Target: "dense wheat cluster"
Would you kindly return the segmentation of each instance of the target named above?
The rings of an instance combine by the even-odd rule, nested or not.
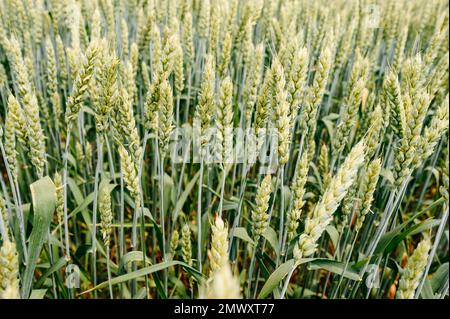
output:
[[[449,287],[448,221],[449,19],[447,0],[336,0],[0,0],[0,298],[392,298],[446,298]]]

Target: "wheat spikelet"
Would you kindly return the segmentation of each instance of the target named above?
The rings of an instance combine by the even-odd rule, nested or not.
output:
[[[220,162],[229,164],[232,163],[233,139],[233,108],[232,103],[233,85],[230,77],[226,77],[221,83],[220,90],[220,96],[218,105],[217,110],[217,119],[216,123],[217,127],[217,137],[216,135],[217,143],[217,150]]]
[[[5,140],[4,146],[7,164],[15,183],[18,177],[18,166],[16,146],[16,130],[15,125],[22,125],[19,123],[15,122],[15,117],[10,108],[16,108],[15,112],[19,111],[17,103],[15,106],[11,105],[17,102],[11,94],[8,100],[8,106],[9,110],[6,115],[5,122],[5,128],[4,132]]]
[[[265,136],[265,130],[268,117],[270,109],[270,103],[271,85],[270,87],[271,79],[271,73],[270,69],[267,69],[264,79],[257,101],[254,122],[254,128],[256,133],[257,139],[257,151],[259,151],[263,144]]]
[[[219,73],[221,77],[225,75],[228,69],[233,45],[232,40],[232,36],[230,32],[226,32],[224,36],[222,47],[222,53],[221,62],[218,69]]]
[[[291,67],[288,75],[287,76],[288,98],[289,103],[290,107],[290,112],[291,122],[293,122],[297,114],[300,103],[304,93],[306,82],[308,62],[308,52],[306,48],[303,47],[294,51],[294,55],[292,58]]]
[[[414,293],[419,284],[419,282],[422,276],[428,260],[428,254],[431,247],[431,243],[429,238],[424,238],[418,245],[409,259],[406,267],[400,280],[396,296],[397,299],[414,299]]]
[[[66,121],[69,122],[73,121],[81,108],[84,98],[85,93],[88,91],[91,80],[93,76],[95,65],[96,65],[100,50],[99,42],[95,41],[90,43],[85,55],[85,59],[81,68],[81,69],[76,78],[73,86],[71,95],[69,97],[66,108]]]
[[[172,256],[174,256],[177,248],[178,248],[179,242],[179,234],[178,230],[175,229],[172,234],[170,242],[170,250],[172,254]]]
[[[313,82],[312,86],[308,88],[308,91],[304,107],[303,106],[301,117],[301,127],[309,132],[313,132],[315,130],[317,110],[321,101],[323,94],[324,94],[330,71],[332,63],[332,52],[330,47],[325,47],[322,51],[319,57],[316,67],[316,71]]]
[[[214,89],[215,76],[214,72],[213,59],[211,55],[207,55],[203,72],[203,76],[196,111],[196,117],[200,123],[201,134],[200,139],[200,143],[202,147],[206,145],[208,141],[208,137],[207,133],[211,125],[211,118],[215,112]]]
[[[328,146],[324,143],[323,143],[320,149],[318,157],[318,168],[320,173],[322,184],[322,188],[324,191],[327,187],[330,179],[331,178],[329,158],[329,151]]]
[[[252,115],[257,98],[257,93],[259,84],[261,80],[261,68],[263,56],[263,44],[261,43],[254,48],[254,53],[251,62],[249,66],[249,74],[246,78],[246,83],[244,89],[244,97],[245,117],[246,129],[250,128],[251,124]]]
[[[219,5],[217,0],[211,0],[210,22],[209,43],[208,52],[214,57],[216,57],[217,51],[218,42],[219,34],[220,21],[221,9]]]
[[[148,45],[150,41],[152,32],[154,31],[155,23],[155,14],[153,5],[149,4],[147,7],[146,18],[145,22],[139,23],[137,34],[137,41],[140,52],[144,54],[145,50]],[[141,21],[145,19],[143,10],[140,16],[142,16]]]
[[[160,86],[159,100],[158,115],[159,122],[158,123],[158,136],[159,140],[160,150],[164,157],[167,152],[169,145],[169,141],[174,128],[173,119],[173,105],[172,90],[167,80],[163,80]]]
[[[0,299],[16,299],[20,298],[19,295],[19,277],[18,279],[19,270],[18,255],[16,249],[15,243],[5,240],[2,245],[0,249]]]
[[[293,197],[292,202],[292,206],[291,210],[287,213],[287,239],[292,240],[296,234],[303,207],[305,203],[303,198],[306,191],[305,186],[307,180],[309,167],[309,158],[307,152],[303,152],[299,162],[295,177],[291,186],[292,195]]]
[[[59,125],[59,120],[61,116],[62,112],[60,104],[60,99],[58,91],[58,83],[57,72],[56,59],[54,49],[50,39],[48,37],[46,40],[47,68],[47,94],[51,99],[51,103],[53,107],[53,110],[58,127]]]
[[[311,255],[315,252],[318,240],[324,231],[327,225],[331,222],[333,214],[346,194],[348,189],[353,183],[359,168],[362,164],[364,160],[364,144],[360,141],[351,151],[344,162],[330,182],[329,186],[316,206],[311,217],[306,220],[304,233],[300,237],[298,242],[294,249],[294,258],[297,260]]]
[[[121,39],[122,56],[128,56],[129,54],[129,39],[128,41],[129,35],[127,22],[123,17],[120,21]]]
[[[25,149],[29,148],[28,147],[28,133],[26,120],[25,115],[23,111],[15,97],[11,93],[8,97],[8,115],[11,119],[8,125],[8,131],[11,131],[10,125],[14,123],[14,131],[16,135],[18,140]]]
[[[402,80],[400,84],[401,86],[401,91],[403,95],[407,127],[407,129],[409,125],[411,128],[411,122],[417,121],[417,116],[420,109],[417,105],[419,99],[423,99],[425,94],[429,94],[425,92],[424,85],[425,79],[423,75],[424,71],[424,66],[421,58],[419,54],[406,60],[401,71]]]
[[[64,215],[64,189],[63,187],[61,174],[57,171],[56,171],[54,175],[53,181],[55,185],[56,189],[56,213],[57,219],[59,224],[62,224]]]
[[[370,116],[371,124],[368,130],[365,138],[366,150],[366,158],[371,159],[375,153],[379,145],[380,140],[382,136],[383,120],[383,116],[381,108],[379,104],[373,111]]]
[[[416,153],[421,146],[420,143],[420,136],[423,123],[430,100],[429,94],[421,92],[414,104],[411,104],[408,108],[410,114],[408,117],[405,129],[405,136],[401,139],[399,148],[395,154],[394,163],[394,175],[395,181],[394,186],[399,187],[405,181],[417,164]]]
[[[6,207],[5,201],[2,194],[0,192],[0,212],[1,224],[4,225],[6,236],[10,237],[9,236],[9,226],[8,228],[9,222],[8,213]],[[4,237],[3,240],[6,240]]]
[[[126,89],[122,88],[120,92],[119,102],[116,109],[117,111],[113,118],[113,123],[120,136],[125,138],[128,140],[129,146],[132,151],[133,158],[135,162],[139,161],[141,157],[142,151],[140,144],[140,139],[137,127],[133,113],[132,99],[129,95]]]
[[[5,69],[3,65],[0,65],[0,88],[1,88],[5,87],[8,83],[8,80],[7,75]]]
[[[448,94],[444,101],[437,109],[435,113],[430,122],[429,126],[425,127],[423,134],[420,139],[418,150],[417,157],[414,161],[417,168],[420,164],[432,154],[438,142],[442,135],[446,132],[448,128],[449,114],[449,99]]]
[[[113,218],[111,206],[111,190],[108,184],[104,184],[100,186],[98,206],[100,215],[101,225],[101,231],[103,240],[105,247],[109,247],[110,243],[111,225]]]
[[[193,45],[192,24],[192,16],[190,11],[189,11],[184,14],[183,18],[182,31],[182,40],[184,52],[186,53],[188,64],[192,64],[194,59],[195,52],[194,43]]]
[[[18,93],[21,98],[24,109],[25,116],[29,150],[30,152],[31,161],[36,170],[38,176],[41,177],[43,173],[44,166],[46,162],[45,155],[45,144],[43,131],[40,123],[39,112],[39,108],[36,96],[32,90],[28,77],[28,73],[20,50],[20,46],[18,42],[14,37],[7,41],[7,50],[9,54],[9,58],[12,64],[15,76],[17,81]]]
[[[383,85],[383,98],[388,107],[390,117],[386,117],[391,127],[400,137],[404,136],[405,132],[406,120],[406,116],[401,92],[400,87],[396,73],[392,69],[386,77],[385,81]]]
[[[136,170],[136,163],[129,154],[127,150],[121,144],[118,149],[119,152],[121,168],[126,186],[135,202],[136,206],[140,207],[140,192],[139,181]]]
[[[408,35],[409,27],[408,23],[405,23],[401,28],[400,32],[400,36],[395,45],[395,49],[393,54],[392,69],[396,70],[400,70],[402,67],[402,65],[404,57],[404,51],[406,42]]]
[[[217,215],[215,218],[214,224],[211,225],[211,249],[209,253],[210,270],[211,274],[215,273],[216,271],[220,271],[223,266],[228,262],[228,229],[225,225],[223,220]]]
[[[207,39],[210,31],[210,0],[201,0],[200,7],[200,9],[198,19],[198,24],[197,33],[200,39]]]
[[[180,39],[177,35],[176,40],[176,47],[174,61],[174,78],[175,76],[174,85],[175,89],[178,96],[180,96],[181,95],[184,88],[184,78],[183,57],[183,51],[182,46],[180,42]]]
[[[104,51],[99,62],[101,61],[102,65],[98,70],[96,81],[98,96],[94,104],[95,106],[95,113],[96,127],[98,135],[101,136],[107,131],[109,124],[110,114],[113,108],[115,108],[118,103],[119,96],[118,96],[117,73],[120,61],[113,54],[109,54]]]
[[[378,158],[369,163],[366,170],[361,187],[361,206],[358,212],[358,218],[356,223],[355,228],[358,232],[362,227],[366,216],[369,212],[373,199],[374,192],[375,192],[381,169],[381,159]]]
[[[192,259],[192,254],[191,233],[190,228],[188,224],[186,224],[188,223],[184,224],[182,230],[181,249],[183,261],[187,264],[191,266],[193,262]]]
[[[289,105],[287,101],[287,94],[285,90],[285,78],[281,63],[276,58],[272,65],[272,85],[271,83],[272,91],[272,97],[273,115],[274,125],[277,130],[278,146],[278,160],[280,165],[283,165],[287,163],[289,159],[290,131]]]
[[[258,188],[255,199],[255,208],[252,210],[251,217],[253,224],[253,234],[255,242],[258,242],[259,238],[263,235],[269,225],[269,218],[268,209],[270,196],[272,192],[271,175],[266,175]]]
[[[350,94],[347,98],[346,103],[345,109],[341,115],[340,122],[336,129],[335,136],[333,140],[333,145],[334,149],[337,154],[341,153],[343,149],[347,144],[351,129],[354,125],[356,120],[355,118],[357,114],[358,108],[361,102],[362,95],[364,87],[364,81],[359,78],[351,89]]]

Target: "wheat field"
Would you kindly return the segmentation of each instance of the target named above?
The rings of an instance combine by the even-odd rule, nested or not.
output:
[[[449,297],[448,165],[449,75],[449,4],[447,0],[316,0],[0,0],[0,299],[88,299],[105,298],[148,299],[185,298],[439,299]]]

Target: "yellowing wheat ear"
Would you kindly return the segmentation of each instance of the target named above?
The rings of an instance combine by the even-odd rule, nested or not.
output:
[[[210,281],[206,285],[200,292],[200,299],[238,299],[242,298],[240,288],[239,278],[233,275],[230,264],[226,262],[221,269],[216,272],[210,277]]]
[[[19,288],[19,280],[18,276],[19,272],[19,268],[18,257],[16,249],[15,243],[5,240],[2,245],[0,249],[0,299],[20,299]]]
[[[211,227],[212,234],[211,241],[211,245],[210,256],[209,260],[211,273],[218,271],[228,262],[228,229],[224,222],[218,215],[215,219],[214,223]]]

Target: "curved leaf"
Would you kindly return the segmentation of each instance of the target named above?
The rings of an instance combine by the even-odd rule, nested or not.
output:
[[[258,296],[258,299],[262,299],[268,296],[278,285],[286,276],[289,272],[295,266],[295,262],[294,259],[291,259],[279,266],[270,276],[267,280],[260,292]]]
[[[48,233],[53,214],[55,210],[56,198],[56,188],[52,180],[47,176],[30,185],[32,199],[32,203],[34,215],[33,220],[33,226],[29,241],[30,243],[28,247],[28,263],[24,271],[22,290],[22,298],[26,299],[29,297],[32,285],[33,276],[36,265],[38,259],[45,239]]]
[[[248,242],[253,245],[255,244],[253,240],[252,240],[248,234],[246,229],[243,227],[236,227],[234,233],[233,232],[234,237],[236,237],[245,241]]]
[[[267,280],[260,292],[258,296],[258,300],[267,297],[278,285],[292,269],[294,267],[298,267],[299,265],[307,263],[316,259],[314,258],[306,258],[302,259],[296,263],[294,259],[291,259],[279,266],[270,276]]]
[[[137,270],[130,273],[119,276],[114,278],[110,281],[111,285],[115,285],[131,280],[151,274],[155,272],[160,271],[173,266],[178,265],[182,266],[184,268],[194,276],[195,276],[197,280],[202,280],[202,275],[195,269],[183,262],[177,261],[167,261],[169,262],[164,262],[154,265]],[[95,290],[103,288],[108,287],[109,281],[105,281],[92,288],[81,293],[80,295],[88,293]]]
[[[361,279],[358,272],[354,269],[353,269],[351,265],[347,265],[343,262],[336,261],[327,259],[319,259],[319,258],[310,262],[307,269],[313,270],[320,269],[324,269],[330,272],[335,273],[344,277],[351,280],[360,281]],[[344,271],[345,268],[345,273]]]
[[[279,253],[279,247],[278,242],[277,235],[274,229],[270,227],[269,226],[263,234],[263,237],[267,239],[267,240],[275,251],[278,256]]]

